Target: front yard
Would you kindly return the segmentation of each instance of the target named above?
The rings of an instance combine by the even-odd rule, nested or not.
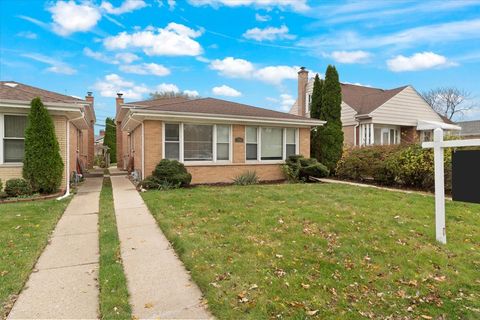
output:
[[[333,184],[295,185],[283,184],[242,187],[200,187],[167,191],[151,191],[142,194],[152,213],[204,293],[213,314],[220,319],[306,318],[418,318],[429,319],[446,315],[448,319],[479,319],[480,312],[480,205],[447,202],[447,246],[436,245],[434,230],[434,199],[430,196],[415,195]]]
[[[49,236],[69,202],[69,199],[60,201],[52,200],[4,204],[0,205],[0,319],[4,316],[6,311],[11,307],[11,300],[13,296],[19,293],[28,277],[38,258],[47,243]]]

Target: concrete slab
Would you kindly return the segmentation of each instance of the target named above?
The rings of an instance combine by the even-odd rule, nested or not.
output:
[[[134,316],[143,319],[161,318],[176,319],[211,319],[211,315],[202,303],[202,294],[196,284],[192,282],[188,273],[151,215],[137,191],[133,189],[130,181],[123,176],[111,176],[112,182],[117,223],[121,245],[121,253],[130,295],[130,302]],[[139,204],[139,207],[132,207],[132,204]]]
[[[98,214],[90,214],[88,215],[64,215],[57,225],[53,233],[53,237],[69,235],[75,235],[91,233],[98,233]]]
[[[74,196],[56,227],[53,233],[49,243],[37,262],[35,268],[38,272],[33,272],[10,313],[7,319],[91,319],[98,318],[98,282],[97,284],[99,254],[98,231],[98,218],[99,194],[103,178],[91,178],[79,187],[79,192]]]
[[[97,288],[98,266],[84,265],[58,269],[42,270],[31,274],[30,278],[10,313],[7,319],[94,319],[98,318],[98,290]],[[41,283],[45,285],[37,285]]]
[[[45,269],[64,267],[72,266],[90,263],[98,263],[99,259],[98,234],[96,233],[89,233],[87,234],[73,235],[56,237],[52,238],[51,243],[46,248],[37,262],[36,269],[40,270]]]

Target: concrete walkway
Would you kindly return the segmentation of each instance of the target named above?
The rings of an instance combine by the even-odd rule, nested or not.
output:
[[[129,291],[133,316],[143,319],[203,319],[212,318],[201,301],[202,295],[196,284],[191,281],[187,272],[156,223],[142,199],[130,181],[124,176],[111,176],[113,189],[114,201],[118,229],[121,245],[121,254]]]
[[[97,282],[99,257],[98,228],[99,195],[101,190],[103,178],[97,177],[86,180],[71,201],[55,229],[50,242],[40,257],[30,277],[9,315],[7,319],[93,319],[98,318],[98,286]]]

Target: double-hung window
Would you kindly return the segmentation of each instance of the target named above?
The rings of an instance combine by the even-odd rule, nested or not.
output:
[[[166,123],[164,131],[165,147],[164,158],[186,162],[206,162],[229,161],[231,152],[231,134],[230,125],[216,125],[194,124],[172,124]]]
[[[180,124],[165,124],[165,144],[164,158],[172,160],[180,160]]]
[[[297,142],[298,138],[298,132],[296,128],[263,127],[246,127],[246,160],[258,160],[262,161],[275,160],[285,160],[288,156],[297,154],[298,150]]]
[[[27,117],[22,115],[3,115],[3,163],[19,163],[23,162],[24,157],[25,143],[25,132],[27,121]]]
[[[257,160],[258,158],[258,128],[254,127],[246,127],[246,160]]]
[[[228,161],[230,157],[230,126],[226,125],[216,125],[216,157],[217,161]]]

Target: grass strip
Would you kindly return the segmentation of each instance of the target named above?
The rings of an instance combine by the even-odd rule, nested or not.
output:
[[[121,258],[120,245],[116,222],[111,181],[109,177],[105,177],[100,197],[99,226],[100,256],[99,285],[100,283],[100,313],[102,319],[131,319],[131,307],[128,301],[129,295]]]
[[[0,318],[5,317],[11,308],[16,295],[20,292],[28,278],[38,258],[44,249],[48,242],[49,237],[63,213],[71,198],[59,201],[53,200],[0,204]]]

